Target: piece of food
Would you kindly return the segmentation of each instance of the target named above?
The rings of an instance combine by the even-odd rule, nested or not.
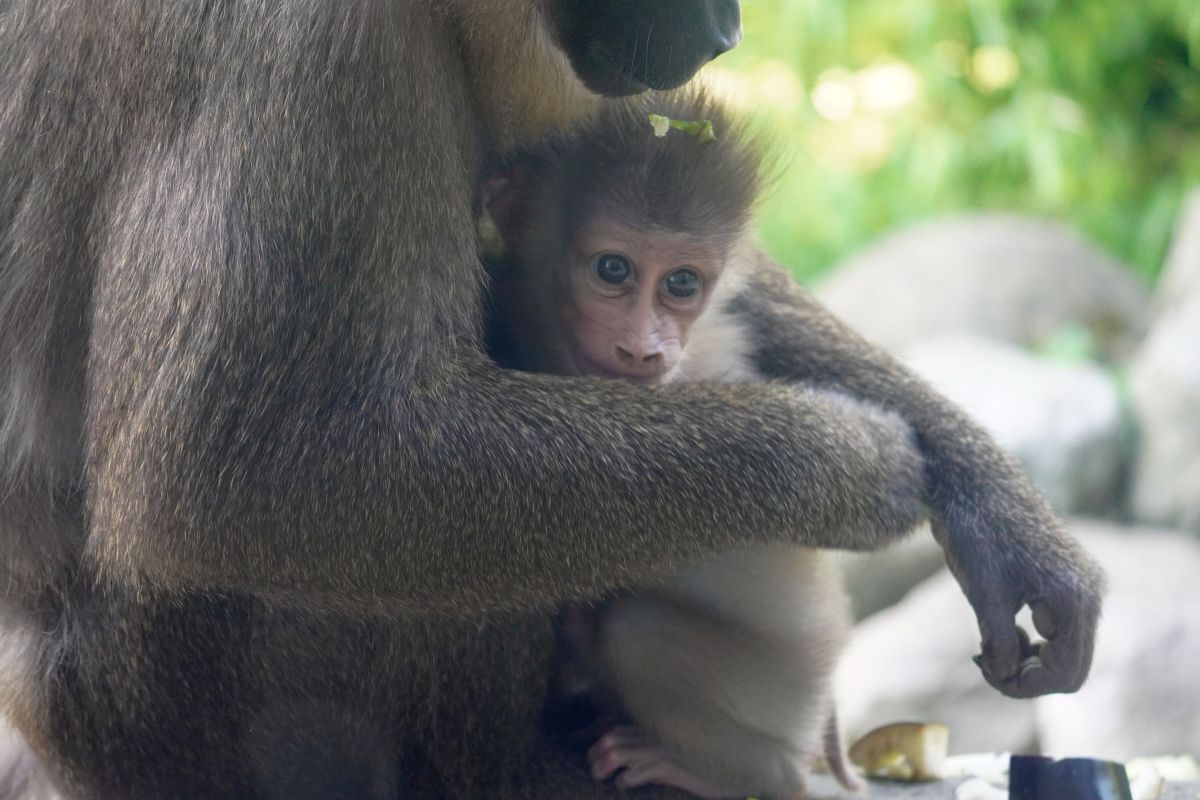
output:
[[[1166,755],[1140,758],[1134,759],[1126,763],[1126,770],[1132,782],[1137,775],[1151,771],[1170,781],[1195,781],[1200,780],[1200,764],[1190,755]]]
[[[849,751],[849,759],[869,776],[904,781],[920,781],[935,780],[941,777],[947,755],[949,732],[947,726],[936,723],[895,723],[872,730],[852,745]]]
[[[945,779],[960,778],[980,778],[995,785],[1008,787],[1008,772],[1011,752],[986,752],[982,753],[956,754],[948,756],[943,765],[941,777]]]
[[[1008,800],[1008,792],[1006,788],[1000,788],[981,778],[970,778],[958,786],[955,791],[955,800]]]
[[[1130,789],[1133,800],[1160,800],[1166,788],[1166,779],[1152,770],[1136,774],[1129,774]]]

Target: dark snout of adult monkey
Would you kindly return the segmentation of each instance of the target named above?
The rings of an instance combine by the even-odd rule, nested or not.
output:
[[[576,73],[593,92],[608,96],[632,95],[650,89],[669,89],[682,85],[705,63],[736,46],[742,37],[739,0],[567,0],[553,5],[561,45],[569,57]]]

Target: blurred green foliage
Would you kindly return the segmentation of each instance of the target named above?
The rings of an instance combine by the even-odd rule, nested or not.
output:
[[[901,223],[941,212],[968,209],[1012,209],[1068,220],[1150,279],[1157,274],[1184,191],[1200,179],[1200,0],[742,0],[746,39],[705,71],[705,76],[758,116],[781,154],[780,180],[761,210],[761,233],[767,248],[804,278],[813,275],[866,240]]]

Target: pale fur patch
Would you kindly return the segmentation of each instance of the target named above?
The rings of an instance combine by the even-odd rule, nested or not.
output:
[[[666,377],[664,382],[757,382],[765,379],[752,367],[753,342],[750,333],[738,318],[729,312],[729,305],[744,289],[748,281],[751,242],[741,242],[733,248],[707,308],[693,324],[688,343],[678,364]]]
[[[5,738],[4,717],[29,717],[32,710],[40,707],[40,683],[35,672],[38,651],[39,635],[32,621],[6,603],[0,603],[0,702],[0,742]]]
[[[16,800],[62,800],[62,796],[54,787],[23,738],[0,719],[0,797]]]

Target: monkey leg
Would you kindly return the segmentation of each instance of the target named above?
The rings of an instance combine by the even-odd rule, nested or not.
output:
[[[819,748],[821,728],[827,715],[828,680],[835,651],[818,630],[794,642],[757,633],[678,601],[663,590],[620,598],[607,609],[601,638],[604,669],[625,709],[641,728],[618,729],[600,740],[589,754],[595,778],[616,776],[619,786],[665,782],[708,798],[740,797],[761,793],[788,799],[804,791],[806,769]]]
[[[394,710],[401,692],[387,685],[410,677],[385,662],[392,645],[379,623],[270,610],[249,597],[233,595],[138,597],[114,587],[102,587],[73,596],[38,663],[42,684],[27,691],[41,702],[40,720],[21,726],[33,732],[31,741],[71,797],[92,800],[156,800],[173,797],[219,800],[333,799],[394,800],[406,773]],[[413,773],[415,784],[426,779]]]
[[[571,797],[539,791],[536,727],[554,645],[550,615],[418,620],[379,614],[323,612],[276,606],[248,596],[223,594],[144,596],[110,586],[77,591],[60,617],[45,630],[21,691],[28,709],[13,719],[69,798],[96,800],[161,800],[176,797],[198,800],[452,800]],[[552,786],[577,785],[582,798],[599,797],[580,755],[573,771],[548,776]]]

